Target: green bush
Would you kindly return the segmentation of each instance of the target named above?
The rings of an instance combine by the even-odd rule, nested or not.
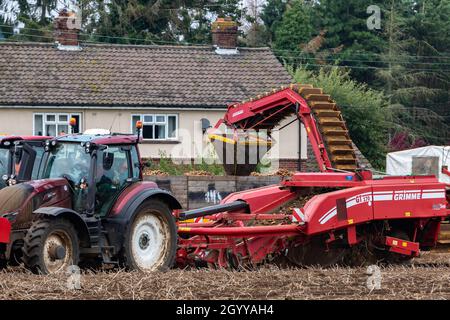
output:
[[[201,161],[195,161],[201,163],[187,164],[180,164],[174,163],[171,157],[164,152],[159,152],[159,163],[157,164],[150,160],[144,161],[144,165],[153,170],[159,170],[168,174],[176,176],[179,175],[183,175],[188,172],[195,171],[205,171],[217,176],[223,175],[225,174],[223,166],[215,163],[211,164],[206,163],[202,158]]]

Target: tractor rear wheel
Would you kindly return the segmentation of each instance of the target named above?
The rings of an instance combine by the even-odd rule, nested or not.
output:
[[[127,229],[123,251],[122,261],[127,269],[144,271],[165,270],[173,266],[175,258],[177,243],[177,232],[175,220],[168,206],[163,202],[156,200],[147,200],[139,206],[133,219]]]
[[[79,261],[79,241],[77,233],[73,225],[68,221],[64,219],[44,219],[36,220],[28,231],[24,239],[24,244],[22,249],[23,253],[22,259],[26,267],[34,273],[49,274],[60,272],[66,272],[67,268],[72,265],[77,265]]]

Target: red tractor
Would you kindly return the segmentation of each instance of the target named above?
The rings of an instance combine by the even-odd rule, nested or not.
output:
[[[39,136],[4,136],[0,138],[0,175],[2,179],[0,182],[0,188],[10,185],[36,178],[44,151],[44,142],[51,137]]]
[[[38,136],[2,136],[0,139],[0,189],[36,178],[41,162],[42,157],[44,150],[44,141],[50,137]],[[4,252],[10,236],[10,225],[7,219],[0,217],[0,252]],[[10,197],[5,197],[6,203],[0,203],[0,206],[8,205],[10,201]],[[0,260],[6,261],[3,255],[0,253]]]
[[[4,249],[4,258],[9,259],[13,256],[20,256],[26,267],[33,271],[46,274],[66,270],[68,266],[86,262],[97,262],[123,265],[130,269],[151,270],[170,267],[175,258],[177,236],[176,226],[172,211],[181,207],[178,201],[169,193],[160,189],[152,182],[145,182],[142,178],[142,168],[138,148],[139,138],[133,135],[111,134],[73,134],[50,139],[45,142],[45,149],[38,175],[39,179],[21,183],[0,190],[0,213],[2,217],[0,224],[0,241],[7,244]]]

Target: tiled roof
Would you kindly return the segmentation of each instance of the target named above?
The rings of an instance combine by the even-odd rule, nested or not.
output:
[[[239,48],[239,53],[235,55],[218,55],[212,46],[143,46],[99,44],[82,45],[82,51],[60,51],[53,44],[37,43],[20,43],[2,42],[0,46],[0,105],[18,105],[31,106],[36,105],[135,106],[224,107],[228,104],[242,100],[279,86],[291,83],[292,79],[270,50],[266,48]]]

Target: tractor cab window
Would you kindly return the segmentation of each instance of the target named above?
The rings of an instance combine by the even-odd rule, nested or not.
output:
[[[90,154],[86,153],[85,149],[78,143],[60,143],[50,150],[46,166],[42,178],[59,178],[63,177],[69,180],[72,185],[78,185],[83,178],[87,178],[89,174],[90,160]]]
[[[96,190],[96,213],[102,216],[107,214],[115,200],[123,189],[127,186],[128,180],[131,176],[130,163],[130,155],[129,148],[126,148],[118,146],[110,146],[98,154],[97,163]]]
[[[139,157],[136,146],[132,146],[131,151],[132,170],[132,178],[134,179],[138,179],[140,178],[140,174],[141,166]]]
[[[32,174],[32,180],[34,180],[38,178],[38,174],[40,169],[44,153],[44,151],[45,151],[43,146],[36,146],[32,148],[36,151],[36,156],[33,167]]]
[[[8,173],[9,154],[10,154],[9,149],[5,148],[0,148],[0,175],[3,175]]]
[[[80,187],[82,180],[88,178],[89,174],[91,155],[85,151],[85,148],[79,143],[73,143],[68,142],[64,143],[59,143],[54,147],[50,149],[46,163],[42,174],[38,175],[43,179],[50,178],[64,178],[68,180],[74,194],[72,200],[73,209],[80,212],[84,209],[87,196],[86,190],[81,188]]]

